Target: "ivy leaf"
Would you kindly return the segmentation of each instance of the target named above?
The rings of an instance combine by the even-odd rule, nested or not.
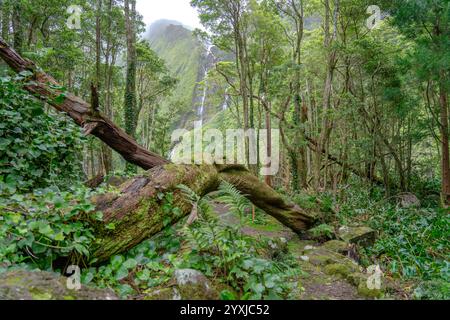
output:
[[[134,259],[130,259],[126,260],[123,264],[124,267],[128,269],[132,269],[136,267],[137,265],[137,261]]]
[[[103,219],[103,213],[101,212],[95,212],[93,215],[94,219],[97,221],[102,221]]]
[[[54,238],[55,241],[63,241],[65,238],[64,234],[61,232],[59,232]]]
[[[115,230],[116,227],[114,223],[110,223],[108,224],[104,227],[108,230]]]
[[[118,281],[122,280],[127,277],[129,273],[127,268],[125,266],[121,266],[123,267],[120,267],[115,276],[115,279]]]
[[[7,148],[12,142],[12,140],[11,139],[1,138],[0,139],[0,149],[1,151],[5,151]]]
[[[116,270],[120,268],[120,267],[124,261],[125,260],[123,256],[119,255],[115,255],[111,260],[111,264],[112,268]]]
[[[46,236],[50,236],[54,234],[54,230],[50,227],[50,225],[46,224],[48,225],[43,226],[41,225],[39,229],[39,233],[40,233]]]

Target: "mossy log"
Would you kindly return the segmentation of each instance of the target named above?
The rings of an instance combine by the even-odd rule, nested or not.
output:
[[[97,244],[92,250],[92,256],[97,262],[101,262],[116,254],[129,250],[144,240],[161,231],[165,225],[173,224],[190,212],[191,206],[183,197],[177,186],[181,184],[188,186],[200,196],[216,189],[218,185],[218,171],[212,166],[180,166],[171,164],[151,169],[143,175],[136,177],[122,185],[119,192],[102,195],[92,199],[97,209],[103,213],[103,222],[95,225]],[[167,193],[174,193],[172,207],[177,207],[181,210],[177,216],[173,211],[168,211],[165,205],[165,198],[161,196]],[[114,225],[113,230],[108,226]]]
[[[195,166],[186,166],[169,164],[164,166],[155,168],[123,184],[118,192],[102,195],[93,199],[96,209],[103,212],[103,221],[95,226],[97,238],[97,245],[91,250],[96,263],[103,262],[113,255],[129,250],[144,240],[161,231],[167,225],[172,225],[191,212],[192,207],[184,198],[177,186],[183,184],[189,187],[199,195],[204,195],[217,189],[222,179],[233,184],[257,206],[296,232],[301,232],[312,225],[314,218],[296,206],[286,202],[272,189],[249,172],[245,167],[237,166],[228,167],[207,165]],[[169,209],[162,194],[172,193],[174,198],[171,207],[177,207],[181,210],[176,214]],[[114,224],[114,230],[109,229],[110,224]]]

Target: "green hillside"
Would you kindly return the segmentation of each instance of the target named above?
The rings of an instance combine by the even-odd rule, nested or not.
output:
[[[181,127],[188,126],[187,122],[195,116],[194,104],[197,82],[202,80],[201,73],[202,54],[204,50],[203,46],[193,35],[191,31],[174,21],[165,20],[161,20],[151,25],[145,37],[150,43],[152,48],[156,51],[159,56],[165,60],[167,65],[172,73],[179,81],[177,86],[173,93],[172,97],[163,103],[162,107],[167,108],[176,104],[179,108],[179,119],[176,119],[177,126]]]

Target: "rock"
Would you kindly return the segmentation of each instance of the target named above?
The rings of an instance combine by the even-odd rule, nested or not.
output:
[[[67,287],[67,278],[57,274],[40,271],[35,271],[17,270],[0,274],[0,300],[119,300],[112,290],[92,288],[82,285],[80,290],[69,290]]]
[[[414,194],[410,193],[406,193],[398,195],[399,201],[400,206],[404,208],[420,207],[421,204],[420,201]]]
[[[162,288],[164,289],[159,289],[148,293],[144,300],[182,300],[182,298],[177,288]]]
[[[174,273],[171,283],[173,283],[172,287],[168,288],[159,289],[149,293],[145,299],[146,300],[219,300],[219,291],[211,283],[204,274],[196,270],[190,269],[177,269]]]
[[[326,266],[325,266],[324,270],[326,274],[331,275],[336,275],[340,276],[345,279],[349,278],[350,274],[354,273],[358,271],[358,267],[350,263],[337,263],[333,264],[330,264]]]
[[[318,248],[313,251],[309,253],[309,259],[310,263],[316,266],[324,266],[335,263],[338,263],[344,259],[346,259],[345,257],[339,254],[325,249],[319,248]]]
[[[300,256],[300,259],[305,262],[308,262],[310,260],[308,256]]]
[[[355,227],[344,226],[339,229],[339,238],[346,242],[359,245],[365,247],[373,245],[376,239],[376,231],[368,227],[363,226]]]
[[[323,244],[321,247],[331,251],[345,255],[347,255],[349,250],[349,244],[345,242],[337,240],[332,240]]]
[[[370,289],[368,286],[366,281],[361,281],[358,286],[358,293],[363,296],[369,298],[380,298],[383,296],[383,292],[380,287],[380,289]]]
[[[330,226],[326,224],[323,224],[308,230],[304,233],[304,237],[309,240],[314,240],[318,242],[322,242],[336,238],[335,232],[332,226]]]

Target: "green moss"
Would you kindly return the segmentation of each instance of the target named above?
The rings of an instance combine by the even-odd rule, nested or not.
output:
[[[52,294],[49,292],[34,288],[33,288],[29,290],[33,300],[51,300],[52,298]]]
[[[354,268],[348,264],[343,264],[335,263],[337,264],[332,264],[325,266],[324,270],[326,274],[340,276],[346,279],[348,278],[351,273],[355,272],[355,268]]]
[[[164,288],[162,289],[156,290],[147,295],[144,299],[145,300],[174,300],[174,297],[175,293],[173,288]]]
[[[5,285],[12,286],[22,284],[23,280],[22,278],[17,276],[18,277],[11,277],[7,279],[6,279],[5,283],[7,284]]]
[[[331,252],[343,253],[347,252],[348,248],[348,244],[345,242],[337,240],[331,240],[322,245],[321,247],[328,250],[333,251]]]
[[[383,293],[381,289],[372,289],[368,288],[367,283],[363,281],[358,285],[358,293],[363,296],[369,298],[381,298],[383,295]]]

